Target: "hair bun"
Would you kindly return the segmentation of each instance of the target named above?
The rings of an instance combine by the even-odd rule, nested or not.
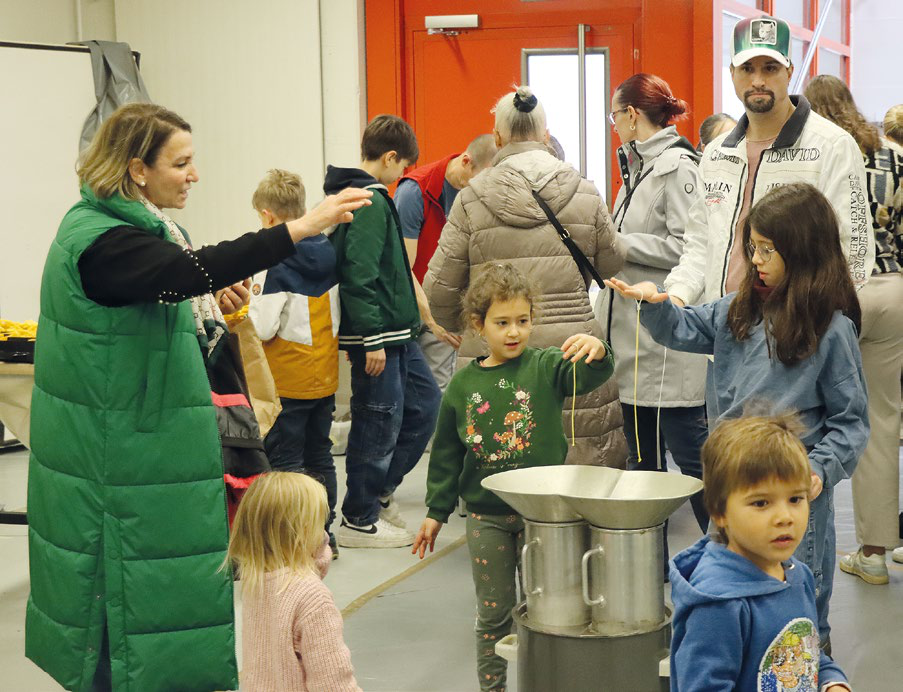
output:
[[[525,89],[518,89],[514,96],[513,102],[516,109],[521,112],[528,113],[534,110],[538,104],[538,100],[536,96]]]
[[[667,98],[665,110],[673,116],[679,116],[688,112],[688,104],[684,100],[671,96]]]

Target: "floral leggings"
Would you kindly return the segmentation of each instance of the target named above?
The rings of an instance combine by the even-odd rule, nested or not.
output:
[[[495,653],[495,643],[512,631],[512,613],[517,597],[516,580],[520,564],[520,554],[524,541],[524,523],[519,515],[480,515],[469,512],[466,519],[467,539],[477,600],[477,615],[475,628],[477,649],[477,669],[481,691],[502,692],[506,689],[507,661]]]

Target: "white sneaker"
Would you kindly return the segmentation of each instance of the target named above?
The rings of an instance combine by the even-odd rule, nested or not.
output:
[[[892,557],[893,561],[899,563],[903,563],[903,547],[898,547],[892,551]]]
[[[392,525],[403,530],[407,530],[407,526],[401,514],[398,504],[394,499],[394,495],[390,494],[389,496],[379,498],[380,510],[379,518]]]
[[[414,535],[408,531],[397,527],[380,518],[375,523],[365,527],[356,526],[343,519],[340,526],[335,532],[338,545],[345,548],[398,548],[412,545],[414,541]]]
[[[340,420],[334,420],[331,425],[329,437],[332,444],[331,454],[335,456],[340,456],[346,454],[349,431],[350,431],[350,421]]]
[[[888,572],[884,555],[873,555],[866,557],[861,548],[855,552],[844,556],[839,563],[840,570],[859,577],[869,584],[880,585],[889,583]]]

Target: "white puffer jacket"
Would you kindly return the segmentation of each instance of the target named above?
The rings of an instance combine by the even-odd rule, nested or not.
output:
[[[832,204],[838,216],[841,244],[849,265],[854,285],[861,288],[871,274],[874,263],[875,246],[866,191],[866,176],[861,152],[853,139],[847,132],[813,112],[804,96],[790,96],[796,109],[781,130],[773,145],[764,151],[755,177],[752,204],[773,188],[792,183],[807,182],[820,190]],[[685,236],[686,246],[679,264],[670,274],[664,284],[666,291],[687,303],[708,302],[723,296],[736,221],[742,206],[748,168],[745,138],[748,119],[745,114],[734,130],[718,138],[706,147],[700,168],[705,188],[705,198],[692,206]]]

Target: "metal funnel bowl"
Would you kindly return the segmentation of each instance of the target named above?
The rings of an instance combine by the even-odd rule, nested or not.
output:
[[[691,496],[703,488],[702,481],[682,474],[650,471],[628,471],[612,470],[619,475],[614,484],[585,486],[577,491],[562,497],[563,502],[594,526],[612,529],[639,529],[655,526],[662,523],[682,504]]]
[[[623,471],[603,467],[576,465],[558,465],[554,466],[518,469],[502,472],[483,479],[482,486],[496,494],[524,518],[536,522],[557,523],[579,521],[583,519],[574,506],[567,503],[565,496],[608,496],[616,486]]]

